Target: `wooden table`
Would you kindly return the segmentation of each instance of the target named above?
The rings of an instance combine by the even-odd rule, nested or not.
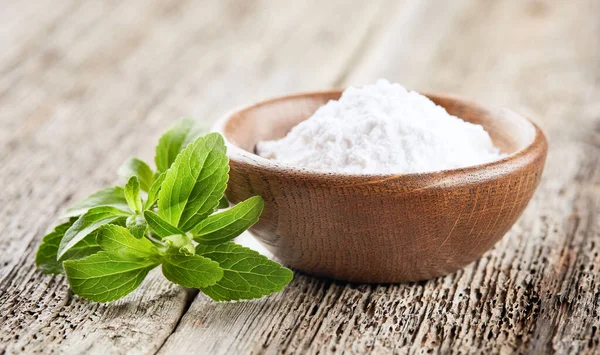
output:
[[[195,353],[218,354],[257,353],[490,353],[600,353],[600,0],[507,1],[447,0],[382,1],[244,1],[150,0],[108,1],[2,0],[0,14],[0,353]],[[48,277],[35,270],[33,259],[40,240],[67,205],[99,188],[116,182],[115,170],[130,154],[152,160],[154,143],[162,131],[183,114],[210,123],[231,108],[270,96],[299,91],[370,83],[382,76],[414,89],[458,93],[489,104],[507,106],[536,120],[548,135],[550,150],[542,184],[519,222],[496,247],[473,264],[452,275],[427,282],[393,285],[357,285],[314,278],[300,273],[284,292],[258,301],[226,304],[214,303],[199,293],[172,285],[155,271],[133,295],[112,304],[92,304],[72,295],[63,277]]]

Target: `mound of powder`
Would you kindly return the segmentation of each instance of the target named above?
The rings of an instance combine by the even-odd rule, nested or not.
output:
[[[409,173],[437,171],[476,165],[499,159],[502,155],[492,142],[489,135],[482,126],[469,123],[447,113],[445,109],[419,93],[407,90],[400,85],[381,79],[374,85],[346,89],[339,100],[329,102],[318,109],[311,117],[296,126],[281,140],[258,142],[257,153],[261,156],[288,164],[326,172],[361,174]]]

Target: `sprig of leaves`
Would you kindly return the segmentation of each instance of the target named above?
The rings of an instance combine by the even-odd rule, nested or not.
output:
[[[74,293],[93,301],[108,302],[124,297],[140,285],[150,270],[162,264],[163,275],[172,282],[187,287],[197,288],[216,301],[240,300],[258,298],[280,291],[292,280],[293,274],[290,270],[252,250],[236,244],[232,240],[257,222],[264,206],[261,196],[254,196],[230,208],[224,193],[227,186],[229,166],[223,138],[215,132],[202,136],[202,129],[194,120],[184,119],[175,124],[160,138],[155,157],[156,171],[139,158],[130,158],[119,170],[119,174],[127,180],[126,185],[102,189],[70,207],[63,216],[69,220],[59,225],[43,238],[36,257],[37,268],[47,274],[65,273]]]

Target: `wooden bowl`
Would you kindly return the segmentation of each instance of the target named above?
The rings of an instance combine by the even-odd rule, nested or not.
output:
[[[340,97],[341,90],[292,95],[268,100],[232,113],[217,122],[214,129],[226,138],[230,160],[230,181],[226,196],[234,203],[255,195],[261,195],[266,203],[260,221],[250,230],[276,257],[289,266],[314,275],[349,281],[375,283],[401,282],[428,279],[451,273],[475,260],[494,245],[512,226],[526,207],[540,181],[547,151],[547,142],[539,128],[528,120],[508,110],[490,109],[457,97],[437,94],[427,96],[452,114],[470,122],[480,124],[489,132],[495,145],[509,156],[497,161],[465,168],[426,173],[386,175],[355,175],[335,173],[321,173],[268,160],[253,154],[257,141],[282,138],[295,125],[307,118],[326,102]]]

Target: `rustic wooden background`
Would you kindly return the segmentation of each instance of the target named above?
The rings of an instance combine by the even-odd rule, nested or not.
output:
[[[1,0],[0,13],[0,353],[195,353],[218,354],[255,353],[367,353],[599,353],[600,345],[600,0],[508,1],[455,0],[290,1],[38,0]],[[115,169],[131,154],[152,160],[154,143],[161,132],[183,114],[211,123],[229,109],[270,96],[305,90],[369,83],[382,76],[415,89],[458,93],[486,103],[510,107],[536,120],[549,137],[550,150],[542,184],[521,220],[500,243],[480,260],[452,275],[422,283],[368,286],[322,280],[298,273],[284,293],[253,302],[216,304],[196,292],[171,285],[155,272],[133,295],[109,305],[89,303],[71,295],[63,277],[48,277],[36,271],[33,262],[37,246],[65,206],[105,185],[115,183]]]

